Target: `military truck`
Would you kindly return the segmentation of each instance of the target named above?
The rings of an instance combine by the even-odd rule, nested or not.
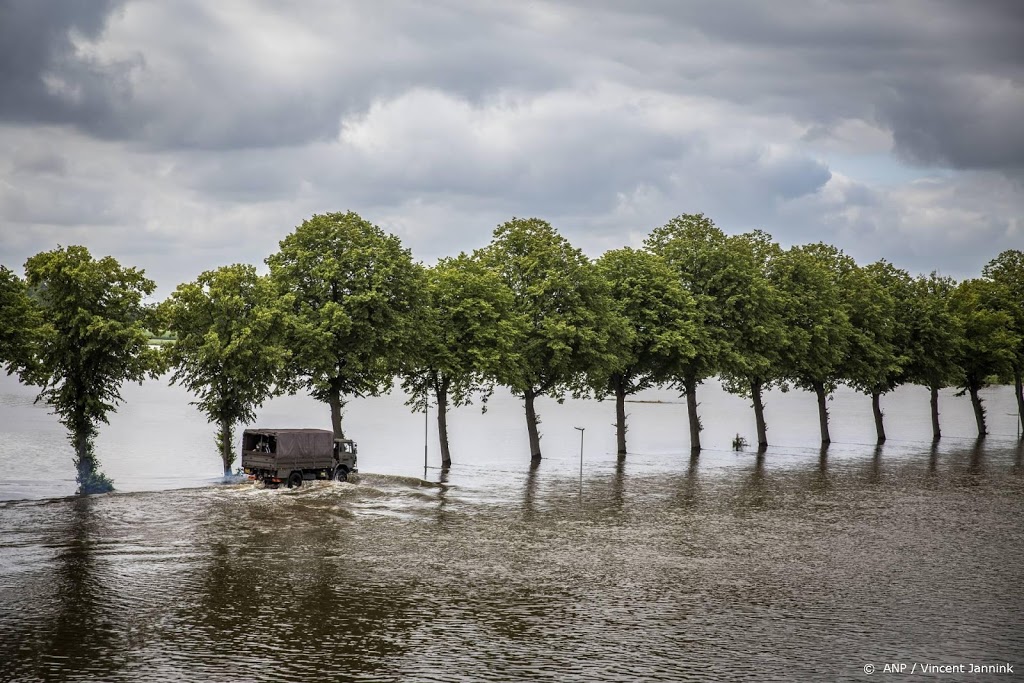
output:
[[[335,438],[332,431],[319,429],[246,429],[242,436],[242,468],[251,479],[271,487],[285,483],[290,488],[302,486],[303,481],[321,479],[347,481],[349,474],[357,471],[357,444],[351,440]]]

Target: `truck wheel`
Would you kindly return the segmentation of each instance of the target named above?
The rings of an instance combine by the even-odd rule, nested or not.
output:
[[[336,481],[341,482],[347,481],[348,477],[349,470],[347,466],[343,465],[340,465],[336,468],[334,477]]]
[[[288,488],[297,488],[302,486],[303,480],[302,474],[299,472],[292,472],[289,476],[287,482]]]

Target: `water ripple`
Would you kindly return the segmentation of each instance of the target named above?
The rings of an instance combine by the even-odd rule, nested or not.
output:
[[[906,448],[878,463],[870,451],[802,464],[740,458],[728,469],[685,464],[674,471],[611,464],[581,482],[558,473],[472,474],[456,482],[364,474],[357,483],[311,482],[298,489],[265,490],[248,483],[153,493],[135,493],[0,505],[0,680],[213,681],[475,681],[479,680],[664,681],[863,680],[862,664],[881,661],[1024,662],[1024,605],[1019,588],[1024,576],[1024,485],[1014,451],[993,447],[979,460],[970,452],[948,454],[937,466],[926,454]]]

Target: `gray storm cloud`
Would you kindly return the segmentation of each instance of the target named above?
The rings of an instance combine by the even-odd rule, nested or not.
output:
[[[912,161],[961,168],[1019,168],[1024,154],[1024,128],[1016,124],[1024,101],[1024,8],[1017,2],[796,2],[781,6],[762,2],[537,3],[480,9],[479,3],[378,3],[373,5],[305,4],[306,13],[269,15],[269,5],[254,3],[251,15],[226,16],[211,4],[171,3],[148,15],[154,24],[136,26],[138,41],[125,40],[120,54],[104,57],[80,46],[97,39],[124,10],[123,1],[29,2],[8,1],[0,8],[0,117],[10,121],[68,123],[92,134],[165,146],[228,148],[291,145],[335,136],[345,117],[365,111],[375,99],[393,97],[412,87],[428,87],[477,101],[507,90],[543,91],[593,79],[643,84],[672,92],[711,96],[789,113],[811,124],[858,117],[871,119],[891,129],[899,151]],[[149,48],[168,51],[171,59],[146,59]],[[260,30],[246,33],[246,21]]]
[[[1016,2],[680,2],[647,2],[429,3],[208,3],[200,2],[0,0],[0,239],[0,260],[14,266],[35,250],[77,241],[137,259],[169,287],[205,268],[241,260],[258,263],[281,237],[312,212],[353,209],[395,231],[426,260],[481,244],[495,223],[512,215],[544,215],[590,252],[640,240],[645,232],[680,212],[705,211],[730,231],[764,227],[785,243],[824,238],[864,259],[899,256],[908,268],[969,273],[1000,249],[1024,243],[1020,222],[1024,158],[1024,12]]]

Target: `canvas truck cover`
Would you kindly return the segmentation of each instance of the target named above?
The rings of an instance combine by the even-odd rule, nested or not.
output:
[[[316,429],[248,429],[243,432],[243,451],[254,450],[261,437],[274,437],[276,443],[275,454],[280,457],[307,457],[312,458],[331,454],[333,450],[334,435],[332,431]]]

